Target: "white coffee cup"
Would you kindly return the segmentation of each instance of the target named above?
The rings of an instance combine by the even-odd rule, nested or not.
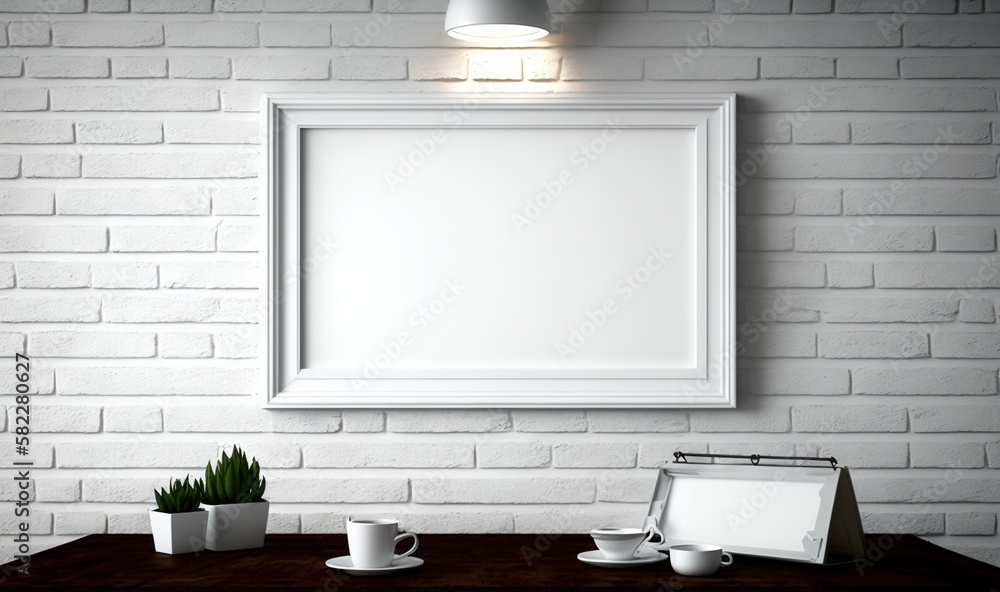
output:
[[[390,566],[393,561],[412,555],[418,549],[419,539],[415,533],[399,533],[397,520],[389,518],[365,519],[356,519],[348,517],[346,525],[349,550],[353,566],[363,568],[377,568]],[[413,538],[413,546],[403,554],[395,554],[395,547],[398,542],[406,538]]]
[[[678,574],[690,576],[705,576],[713,574],[722,566],[728,566],[732,564],[733,558],[731,554],[724,551],[718,546],[702,544],[683,544],[669,547],[669,556],[672,568]]]
[[[591,534],[597,546],[609,560],[627,560],[632,559],[639,548],[657,534],[652,530],[646,531],[636,528],[619,528],[605,527],[592,530]]]

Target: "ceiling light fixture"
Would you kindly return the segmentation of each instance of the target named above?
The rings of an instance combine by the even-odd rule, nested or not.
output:
[[[546,0],[450,0],[445,21],[445,30],[451,36],[460,40],[484,43],[499,42],[522,42],[535,40],[547,36],[551,29],[551,20]]]

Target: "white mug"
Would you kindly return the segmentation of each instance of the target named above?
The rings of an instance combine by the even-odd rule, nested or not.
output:
[[[591,533],[596,545],[609,560],[627,560],[632,559],[639,548],[657,534],[653,529],[646,531],[636,528],[616,528],[606,527],[595,529]]]
[[[398,521],[394,519],[355,519],[348,517],[346,526],[347,530],[349,550],[353,566],[363,568],[378,568],[390,566],[393,561],[411,555],[417,550],[419,542],[417,535],[413,533],[406,533],[398,534]],[[413,538],[413,546],[403,554],[394,554],[396,544],[406,538]]]
[[[690,576],[705,576],[713,574],[722,566],[730,566],[733,562],[733,556],[717,546],[701,544],[672,545],[669,549],[669,556],[672,568],[678,574]]]

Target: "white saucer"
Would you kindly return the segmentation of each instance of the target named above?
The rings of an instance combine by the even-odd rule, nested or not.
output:
[[[625,560],[614,560],[606,558],[603,552],[599,550],[594,550],[581,553],[577,556],[580,561],[592,565],[611,568],[625,568],[656,563],[669,559],[668,555],[654,551],[644,549],[636,554],[633,558]]]
[[[370,568],[366,568],[354,567],[350,555],[328,559],[325,563],[327,567],[344,571],[350,575],[363,576],[374,576],[387,574],[414,568],[424,564],[423,560],[419,558],[411,556],[395,560],[388,567]]]

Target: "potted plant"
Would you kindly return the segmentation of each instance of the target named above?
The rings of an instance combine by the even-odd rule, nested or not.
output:
[[[208,524],[206,534],[206,548],[215,551],[222,551],[263,547],[270,503],[263,499],[267,479],[259,476],[260,468],[256,457],[249,463],[244,452],[234,445],[231,456],[224,453],[213,469],[210,462],[206,467],[202,501],[208,513]]]
[[[155,551],[168,554],[177,554],[199,552],[205,548],[206,530],[208,513],[199,507],[202,499],[202,483],[197,480],[192,484],[189,477],[182,482],[176,478],[168,491],[162,488],[154,492],[157,508],[151,509],[149,513]]]

